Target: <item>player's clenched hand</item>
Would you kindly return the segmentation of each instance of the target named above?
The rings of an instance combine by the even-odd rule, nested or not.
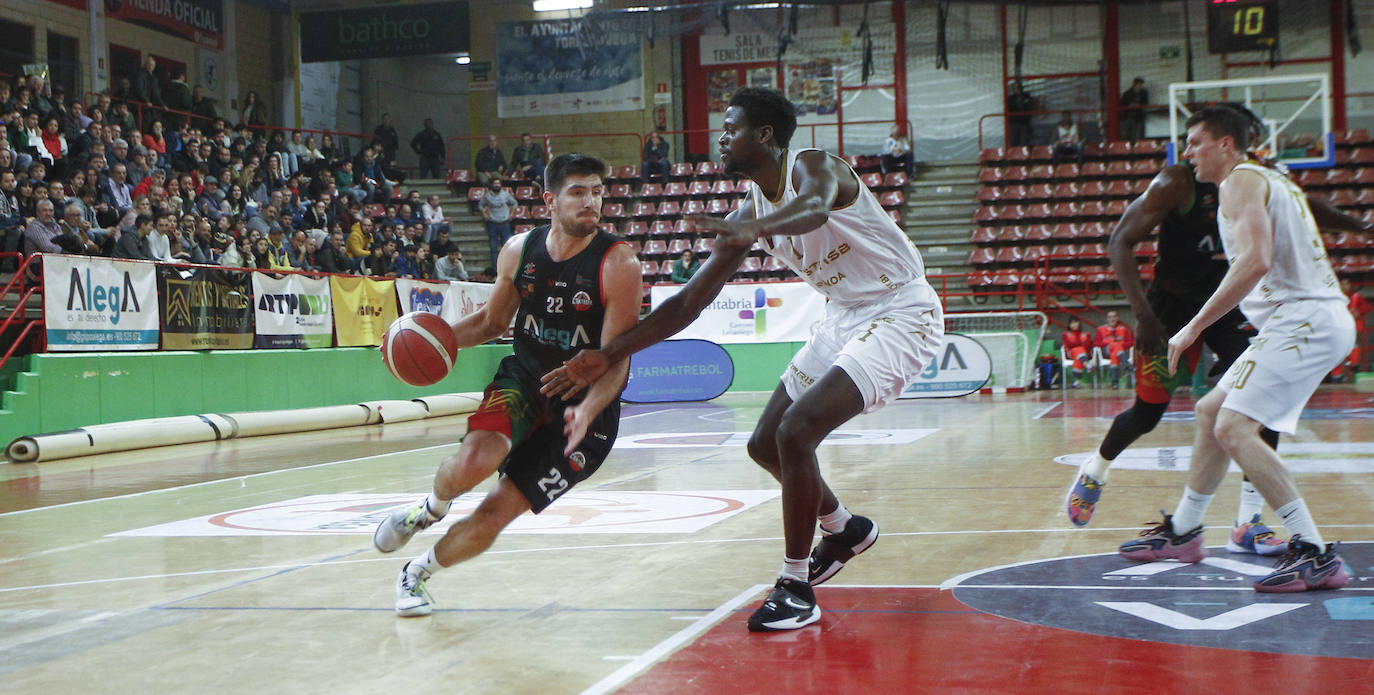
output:
[[[757,238],[760,228],[754,220],[742,221],[732,221],[715,217],[700,215],[694,215],[687,218],[695,227],[697,231],[715,234],[719,242],[737,244],[752,245]]]
[[[563,456],[571,456],[584,437],[591,422],[596,414],[587,412],[586,401],[575,407],[567,408],[564,412],[565,426],[564,431],[567,442]]]
[[[607,371],[610,365],[604,354],[598,350],[585,350],[580,352],[571,359],[564,362],[563,366],[553,370],[541,378],[543,385],[540,390],[545,396],[556,396],[566,399],[576,395]]]
[[[1179,359],[1198,338],[1200,332],[1191,322],[1168,340],[1168,352],[1167,357],[1168,371],[1171,376],[1175,374]]]

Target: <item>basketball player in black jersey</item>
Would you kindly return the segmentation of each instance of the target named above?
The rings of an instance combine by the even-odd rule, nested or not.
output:
[[[406,564],[398,577],[396,611],[403,616],[429,615],[433,604],[424,584],[432,573],[483,553],[508,524],[527,510],[537,513],[597,470],[611,449],[617,433],[620,395],[626,380],[628,358],[612,367],[614,377],[597,383],[581,398],[569,402],[540,395],[540,377],[584,348],[595,349],[636,324],[641,298],[641,269],[634,251],[616,236],[598,229],[606,167],[601,161],[584,155],[566,154],[553,159],[546,168],[544,201],[550,208],[552,224],[509,239],[499,252],[494,292],[486,306],[458,321],[453,327],[460,349],[500,338],[515,319],[514,353],[502,361],[477,411],[468,419],[468,432],[458,453],[442,462],[429,495],[414,506],[394,512],[375,530],[374,544],[380,552],[394,552],[416,533],[443,518],[453,500],[499,471],[501,479],[470,515],[456,522],[430,550]],[[565,424],[575,423],[588,434],[568,452]]]
[[[1114,230],[1108,244],[1111,261],[1121,287],[1137,318],[1136,402],[1117,416],[1098,450],[1082,464],[1066,498],[1065,510],[1072,524],[1085,527],[1092,518],[1113,461],[1128,446],[1158,425],[1177,387],[1190,382],[1200,360],[1203,343],[1217,355],[1218,362],[1211,373],[1222,374],[1246,348],[1254,334],[1237,308],[1210,326],[1184,356],[1175,375],[1168,374],[1166,341],[1193,318],[1218,286],[1228,267],[1222,251],[1216,220],[1218,204],[1217,185],[1198,181],[1190,164],[1180,163],[1164,168],[1140,197],[1132,202]],[[1270,555],[1282,553],[1287,545],[1259,520],[1264,498],[1245,478],[1229,550]],[[1308,197],[1309,206],[1322,228],[1360,230],[1369,224],[1340,212],[1319,199]],[[1160,228],[1153,283],[1146,291],[1135,260],[1135,246],[1148,239],[1156,226]],[[1277,447],[1278,433],[1265,428],[1260,435],[1272,447]]]

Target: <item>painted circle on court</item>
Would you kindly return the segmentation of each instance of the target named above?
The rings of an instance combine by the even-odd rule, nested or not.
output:
[[[1374,473],[1374,442],[1316,442],[1294,443],[1281,440],[1278,451],[1289,471],[1296,473]],[[1189,469],[1192,448],[1188,446],[1172,447],[1134,447],[1123,451],[1111,465],[1113,470],[1185,471]],[[1076,468],[1093,453],[1091,451],[1057,456],[1055,462]],[[1239,472],[1239,468],[1232,462],[1230,471]]]
[[[1041,560],[980,570],[956,577],[942,584],[961,602],[975,610],[1026,623],[1105,636],[1184,645],[1280,654],[1374,659],[1374,542],[1341,543],[1340,552],[1353,576],[1344,589],[1285,594],[1263,594],[1253,590],[1252,583],[1272,570],[1272,558],[1230,553],[1221,548],[1210,548],[1210,556],[1197,565],[1172,561],[1148,563],[1132,562],[1114,553]]]

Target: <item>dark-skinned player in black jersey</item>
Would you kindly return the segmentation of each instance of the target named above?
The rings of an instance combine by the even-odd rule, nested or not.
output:
[[[1169,375],[1166,341],[1192,319],[1217,287],[1227,270],[1216,221],[1218,197],[1216,185],[1197,181],[1191,164],[1181,163],[1164,168],[1139,198],[1132,202],[1111,235],[1107,248],[1118,280],[1136,316],[1136,402],[1117,416],[1099,448],[1083,462],[1067,495],[1064,508],[1072,524],[1085,527],[1091,519],[1107,481],[1109,467],[1121,452],[1159,423],[1177,386],[1191,382],[1200,360],[1204,342],[1219,358],[1211,374],[1222,374],[1245,349],[1254,333],[1237,308],[1210,326],[1184,355],[1175,374]],[[1243,480],[1240,501],[1227,550],[1268,555],[1281,554],[1288,546],[1260,521],[1263,498],[1247,478]],[[1370,224],[1340,212],[1323,201],[1309,196],[1308,203],[1321,228],[1356,230],[1368,229]],[[1154,280],[1148,290],[1144,287],[1135,258],[1135,247],[1148,239],[1157,225],[1159,254],[1154,267]],[[1278,433],[1264,428],[1260,436],[1272,447],[1277,447]]]
[[[500,479],[472,513],[452,525],[431,549],[406,564],[397,581],[396,612],[403,616],[429,615],[433,603],[424,584],[434,572],[482,554],[509,523],[526,511],[539,512],[598,469],[616,439],[619,416],[619,395],[625,384],[628,358],[611,367],[612,377],[595,384],[579,399],[565,401],[540,395],[540,377],[584,348],[596,349],[637,323],[642,291],[640,265],[634,251],[615,235],[598,230],[607,166],[586,155],[567,154],[554,158],[546,168],[544,202],[550,207],[551,224],[510,238],[499,252],[494,290],[487,305],[452,326],[460,349],[500,338],[515,319],[514,352],[502,361],[477,411],[468,419],[468,432],[459,451],[440,465],[431,494],[415,505],[393,512],[376,530],[373,543],[380,552],[394,552],[416,533],[443,518],[453,500],[499,471]],[[563,428],[572,421],[589,434],[570,450]]]

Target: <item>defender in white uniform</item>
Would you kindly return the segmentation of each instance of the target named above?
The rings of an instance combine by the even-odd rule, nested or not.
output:
[[[848,512],[821,478],[814,450],[829,433],[858,414],[875,410],[897,396],[930,363],[943,339],[943,315],[939,298],[927,282],[919,253],[845,161],[816,149],[789,150],[788,145],[796,126],[795,108],[776,90],[749,88],[736,92],[726,112],[719,144],[725,172],[744,174],[751,182],[741,208],[724,219],[693,217],[697,229],[717,234],[714,252],[682,290],[630,330],[597,351],[585,351],[545,377],[545,393],[574,394],[603,374],[608,366],[674,334],[691,323],[716,296],[757,241],[827,298],[825,314],[805,346],[791,359],[747,446],[751,457],[782,484],[785,561],[774,589],[747,623],[752,631],[792,630],[817,622],[821,615],[811,586],[825,582],[878,538],[878,526],[871,520]],[[817,519],[824,535],[812,551]],[[575,442],[582,433],[572,431],[568,440]]]
[[[1259,439],[1260,425],[1292,435],[1301,411],[1322,380],[1354,347],[1355,329],[1302,190],[1276,170],[1247,160],[1248,118],[1226,105],[1199,111],[1189,119],[1187,156],[1194,162],[1199,180],[1220,182],[1218,226],[1230,267],[1218,288],[1192,321],[1169,340],[1168,359],[1171,373],[1185,350],[1197,340],[1202,330],[1237,305],[1259,332],[1222,378],[1219,386],[1196,404],[1197,428],[1188,483],[1176,512],[1119,549],[1125,557],[1149,561],[1172,558],[1194,563],[1205,557],[1201,522],[1213,493],[1225,474],[1229,459],[1234,459],[1282,519],[1293,539],[1272,573],[1254,583],[1256,591],[1285,592],[1341,588],[1351,578],[1333,543],[1327,546],[1279,456]]]

